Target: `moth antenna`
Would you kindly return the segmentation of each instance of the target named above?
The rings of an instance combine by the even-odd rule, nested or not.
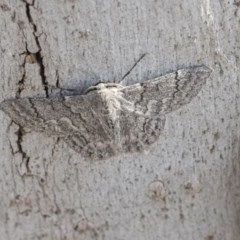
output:
[[[134,64],[124,75],[119,83],[121,83],[132,71],[137,65],[147,54],[148,53],[145,53],[140,56],[140,57]]]

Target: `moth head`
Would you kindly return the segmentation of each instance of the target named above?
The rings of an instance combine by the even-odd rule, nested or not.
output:
[[[116,88],[120,88],[124,87],[120,84],[114,83],[107,83],[99,82],[94,86],[92,86],[87,89],[84,94],[87,94],[92,91],[96,91],[97,89],[97,91],[105,89]]]

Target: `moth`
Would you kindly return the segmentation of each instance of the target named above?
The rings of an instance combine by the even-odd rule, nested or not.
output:
[[[101,83],[95,86],[88,88],[85,94],[79,95],[58,96],[46,98],[23,98],[6,100],[0,103],[0,109],[6,113],[17,124],[31,131],[43,132],[48,136],[55,136],[60,138],[70,147],[87,159],[95,160],[108,158],[121,153],[140,152],[142,151],[157,140],[164,128],[166,114],[176,110],[182,106],[190,102],[198,93],[205,83],[211,72],[211,70],[205,66],[197,66],[181,69],[163,76],[141,83],[125,86],[114,83]]]

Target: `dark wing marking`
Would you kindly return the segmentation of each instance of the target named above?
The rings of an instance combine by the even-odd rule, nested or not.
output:
[[[166,113],[176,110],[182,106],[190,102],[198,93],[202,87],[205,83],[211,72],[211,70],[204,66],[199,66],[195,67],[191,67],[186,69],[181,69],[174,72],[145,82],[140,84],[136,84],[126,87],[121,90],[125,99],[131,102],[134,102],[136,109],[141,111],[147,114],[152,116],[157,114]]]
[[[12,118],[12,120],[23,127],[39,132],[44,132],[49,136],[56,136],[61,138],[72,148],[77,152],[81,153],[85,158],[94,159],[100,159],[110,157],[122,152],[129,152],[142,151],[146,146],[155,142],[158,138],[164,128],[165,120],[165,114],[174,110],[190,102],[198,93],[205,82],[211,71],[204,66],[183,69],[143,83],[124,87],[119,84],[100,84],[92,88],[83,95],[77,95],[64,97],[46,98],[30,98],[7,100],[0,104],[0,108]]]

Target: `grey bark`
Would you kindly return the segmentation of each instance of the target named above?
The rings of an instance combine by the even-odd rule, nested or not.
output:
[[[140,1],[54,0],[44,1],[12,0],[6,1],[0,0],[0,38],[1,100],[18,97],[46,96],[52,93],[53,87],[74,88],[82,92],[88,87],[97,83],[100,79],[104,82],[120,82],[142,55],[146,54],[123,80],[123,84],[127,85],[147,80],[183,67],[205,64],[213,70],[210,78],[198,96],[190,103],[177,111],[167,115],[165,128],[157,143],[144,153],[123,154],[110,159],[93,163],[86,161],[78,154],[69,148],[63,141],[33,132],[26,132],[0,111],[0,239],[164,239],[201,239],[205,240],[216,239],[238,240],[240,235],[240,177],[239,82],[239,31],[240,3],[231,1],[179,1],[175,0],[163,1]]]

